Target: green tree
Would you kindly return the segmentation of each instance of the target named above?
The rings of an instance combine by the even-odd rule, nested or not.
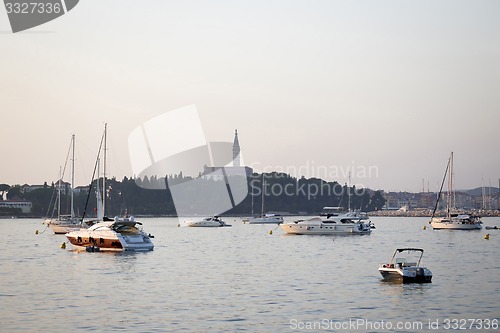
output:
[[[5,193],[9,191],[10,187],[10,185],[6,184],[0,184],[0,200],[3,200]]]
[[[7,197],[8,200],[19,199],[24,199],[23,193],[22,193],[20,185],[15,185],[8,190]]]
[[[380,191],[376,191],[371,198],[370,203],[368,207],[368,210],[371,211],[381,210],[384,205],[385,205],[386,201],[386,200],[383,196]]]

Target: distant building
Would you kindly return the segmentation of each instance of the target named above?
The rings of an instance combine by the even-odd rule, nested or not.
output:
[[[65,195],[66,193],[70,193],[71,191],[71,184],[67,182],[61,181],[63,180],[59,180],[53,183],[55,188],[59,188],[59,185],[61,189],[61,194]],[[60,181],[60,184],[59,183]]]
[[[31,185],[25,184],[21,186],[21,192],[24,193],[28,193],[32,191],[45,188],[46,185]]]
[[[84,186],[78,186],[74,188],[74,192],[75,194],[83,192],[84,193],[88,193],[89,187],[88,185]]]
[[[0,209],[3,208],[9,208],[14,209],[18,208],[21,209],[22,213],[30,213],[32,208],[32,203],[28,201],[22,200],[3,200],[5,201],[0,201]]]
[[[31,192],[35,190],[42,189],[54,186],[56,188],[60,187],[59,186],[59,180],[57,180],[51,185],[43,184],[45,185],[31,185],[25,184],[21,186],[21,192],[26,193],[27,193]],[[71,189],[71,184],[62,180],[60,181],[61,193],[63,194],[70,193]]]
[[[219,169],[223,169],[225,174],[227,177],[234,176],[241,176],[245,175],[248,177],[252,175],[253,169],[249,167],[245,166],[241,166],[241,151],[239,143],[238,134],[237,130],[235,130],[235,133],[232,150],[232,155],[233,159],[232,166],[217,166],[211,167],[204,165],[204,171],[202,175],[203,178],[208,179],[221,180],[222,176],[212,174]]]
[[[404,207],[407,210],[414,205],[414,203],[411,199],[411,194],[407,192],[386,192],[382,193],[382,194],[385,199],[386,199],[386,203],[383,209],[388,210],[399,210]]]

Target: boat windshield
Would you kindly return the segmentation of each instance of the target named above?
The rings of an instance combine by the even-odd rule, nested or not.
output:
[[[139,230],[134,226],[123,224],[113,225],[113,230],[119,233],[124,233],[135,234],[139,232]]]
[[[391,263],[401,264],[401,266],[419,266],[423,255],[423,249],[413,248],[402,248],[396,250],[391,261]]]

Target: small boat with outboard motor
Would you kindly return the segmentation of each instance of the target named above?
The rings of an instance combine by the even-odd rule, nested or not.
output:
[[[380,264],[379,269],[378,269],[384,279],[388,281],[393,281],[407,283],[430,283],[432,279],[432,272],[427,268],[420,265],[424,250],[419,248],[397,248],[395,251],[389,263]],[[416,261],[408,261],[409,257],[407,256],[412,256],[417,255]]]

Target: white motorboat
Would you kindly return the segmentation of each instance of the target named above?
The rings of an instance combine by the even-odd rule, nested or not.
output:
[[[151,240],[152,236],[147,234],[137,226],[142,224],[136,221],[132,215],[130,218],[121,218],[115,217],[115,220],[98,222],[87,229],[81,229],[77,231],[72,231],[66,234],[66,236],[72,245],[78,250],[85,250],[90,252],[103,251],[149,251],[153,250],[154,246]]]
[[[189,227],[231,227],[231,225],[225,223],[220,217],[216,216],[212,217],[207,217],[202,219],[196,220],[190,220],[186,221],[186,225]]]
[[[350,217],[343,215],[323,218],[319,217],[315,217],[307,220],[299,220],[294,222],[281,224],[281,228],[288,234],[298,234],[321,235],[344,234],[369,234],[372,232],[371,223],[367,223],[359,219],[351,219]]]
[[[273,214],[266,214],[266,215],[259,217],[252,217],[248,219],[248,223],[251,224],[280,224],[284,222],[283,217],[279,215]]]
[[[151,240],[152,236],[145,233],[139,226],[143,224],[137,221],[133,216],[122,218],[117,217],[110,219],[105,216],[106,203],[106,199],[105,191],[106,187],[105,183],[106,179],[106,147],[107,125],[106,123],[96,163],[95,169],[99,175],[100,157],[102,143],[104,142],[104,173],[102,179],[102,194],[99,185],[99,179],[96,183],[97,189],[96,193],[97,203],[97,219],[94,224],[87,229],[82,228],[65,234],[71,244],[78,250],[86,250],[90,252],[103,251],[149,251],[153,250],[154,246]]]
[[[378,269],[384,279],[388,281],[393,281],[407,283],[430,283],[432,279],[432,272],[428,269],[426,267],[420,266],[424,250],[417,248],[398,248],[394,253],[389,263],[384,264],[380,264],[379,269]],[[399,255],[403,253],[406,253],[410,255],[416,253],[421,253],[417,261],[411,262],[407,261],[407,258]]]
[[[482,224],[481,217],[463,213],[452,213],[452,209],[456,211],[455,206],[455,197],[453,189],[453,152],[451,152],[447,165],[441,186],[431,218],[430,223],[433,229],[438,230],[442,229],[457,230],[475,230],[482,229]],[[435,215],[441,196],[444,183],[447,177],[448,179],[448,187],[446,205],[446,213],[444,217],[435,217]]]

